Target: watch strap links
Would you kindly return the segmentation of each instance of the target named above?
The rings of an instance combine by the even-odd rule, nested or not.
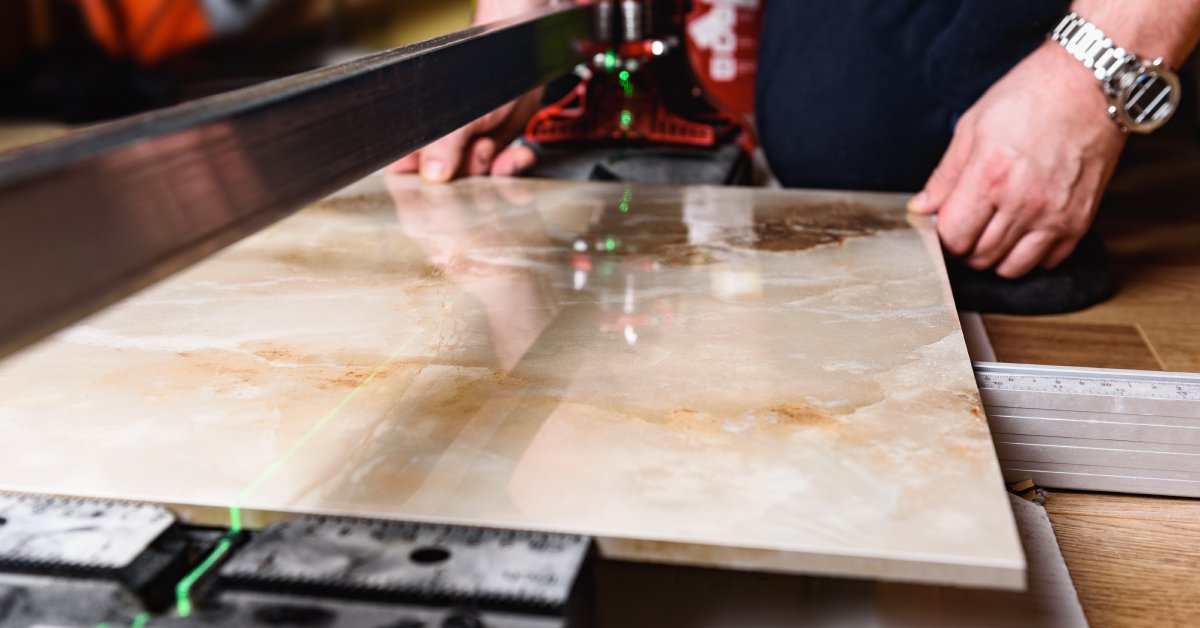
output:
[[[1094,72],[1096,78],[1107,84],[1118,71],[1128,63],[1137,61],[1137,56],[1114,44],[1101,29],[1073,12],[1063,18],[1051,33],[1050,38],[1061,45],[1086,67]]]

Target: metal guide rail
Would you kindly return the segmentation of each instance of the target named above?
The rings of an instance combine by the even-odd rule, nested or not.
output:
[[[593,8],[585,5],[541,10],[329,67],[98,126],[0,156],[0,294],[0,357],[186,266],[347,185],[539,85],[571,70],[583,58],[580,42],[592,32]]]
[[[0,493],[0,626],[114,627],[121,626],[246,626],[312,625],[346,627],[373,626],[468,628],[561,628],[588,625],[592,611],[585,567],[594,559],[591,540],[580,536],[363,519],[303,516],[251,533],[185,526],[166,510],[156,505]]]
[[[976,362],[975,375],[1004,474],[1009,481],[1029,479],[1044,487],[1200,497],[1200,376],[1196,374]]]

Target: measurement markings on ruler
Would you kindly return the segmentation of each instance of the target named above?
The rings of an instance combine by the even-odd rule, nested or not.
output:
[[[1132,415],[1200,418],[1200,385],[1200,375],[1141,371],[1022,365],[978,362],[974,364],[977,383],[985,406],[1037,410],[1064,410]]]
[[[147,504],[0,493],[0,558],[0,564],[54,565],[58,564],[99,569],[119,569],[128,565],[174,522],[174,517],[163,507]]]

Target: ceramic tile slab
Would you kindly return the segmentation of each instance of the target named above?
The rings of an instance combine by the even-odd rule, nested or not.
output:
[[[904,628],[1087,628],[1088,624],[1045,508],[1013,495],[1011,502],[1028,562],[1028,592],[990,591],[900,583],[885,583],[842,579],[770,575],[628,563],[603,562],[597,567],[597,628],[793,628],[798,626]]]
[[[599,536],[613,555],[641,560],[1003,588],[1023,586],[1023,556],[930,222],[907,217],[897,196],[483,180],[425,189],[412,180],[373,177],[0,364],[0,488],[273,512],[337,513],[576,532]]]

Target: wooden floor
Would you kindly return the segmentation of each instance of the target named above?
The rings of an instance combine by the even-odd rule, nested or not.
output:
[[[1200,626],[1200,500],[1194,500],[1080,493],[1052,493],[1046,500],[1045,505],[1085,612],[1093,628],[1136,626],[1181,628]]]
[[[1097,224],[1112,256],[1113,267],[1121,287],[1111,300],[1075,314],[1035,317],[984,316],[984,320],[999,361],[1109,368],[1200,372],[1200,149],[1190,142],[1133,143],[1111,188]],[[1089,621],[1094,628],[1125,626],[1183,627],[1200,626],[1200,500],[1063,492],[1050,494],[1045,503]]]

